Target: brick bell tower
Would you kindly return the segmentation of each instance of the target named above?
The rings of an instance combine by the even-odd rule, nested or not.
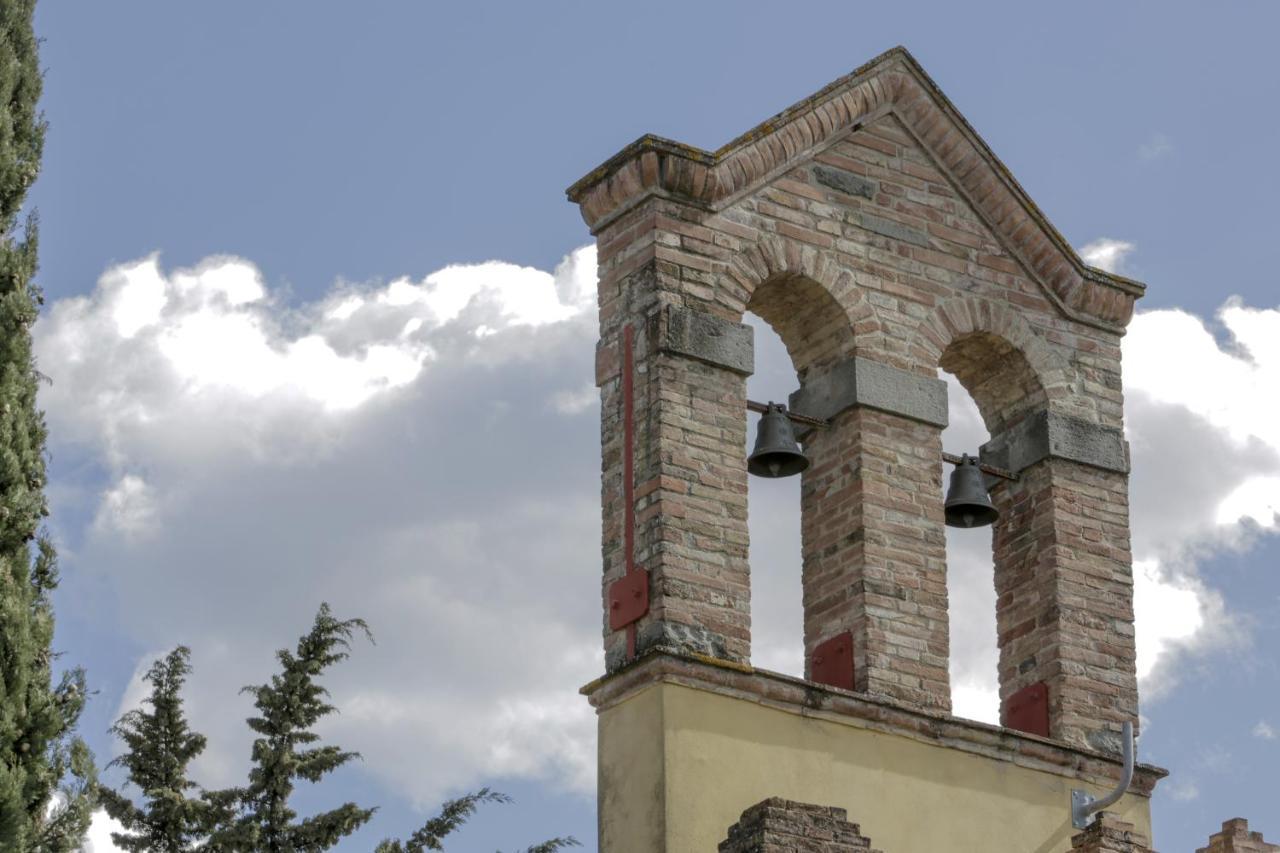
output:
[[[1120,340],[1144,285],[1085,265],[909,53],[897,47],[713,152],[646,135],[568,189],[598,242],[600,330],[596,371],[602,397],[603,629],[607,672],[583,690],[598,712],[601,853],[714,851],[738,819],[763,827],[778,808],[743,812],[767,799],[846,810],[877,849],[897,853],[946,849],[1050,853],[1072,849],[1071,790],[1106,793],[1120,777],[1121,723],[1137,721],[1126,445],[1122,431]],[[811,463],[801,482],[805,680],[752,668],[747,496],[745,380],[753,372],[753,331],[741,321],[747,310],[769,322],[789,350],[799,381],[789,408],[826,423],[802,438]],[[976,401],[991,435],[981,459],[1014,474],[991,492],[1000,515],[993,532],[1002,728],[951,717],[941,432],[948,418],[941,368],[955,375]],[[1163,770],[1140,765],[1113,817],[1150,836],[1149,795]]]

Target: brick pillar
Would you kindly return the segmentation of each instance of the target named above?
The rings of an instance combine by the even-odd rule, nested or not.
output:
[[[600,339],[597,356],[597,383],[602,393],[602,461],[604,630],[607,668],[612,672],[634,655],[653,648],[706,655],[737,662],[749,661],[750,639],[746,471],[743,450],[746,438],[745,377],[752,371],[752,329],[682,305],[684,286],[677,267],[654,260],[638,264],[624,253],[632,240],[601,234]],[[647,588],[648,608],[637,620],[621,627],[611,618],[613,585],[628,574]],[[628,378],[632,389],[632,502],[627,507],[625,398]],[[628,527],[634,537],[630,565],[627,552]],[[626,231],[631,221],[625,218],[610,228]],[[627,587],[624,604],[642,593]],[[628,328],[631,342],[630,370],[626,370]]]
[[[1100,812],[1094,819],[1088,828],[1072,837],[1072,850],[1081,853],[1154,853],[1149,846],[1149,839],[1136,831],[1134,825],[1122,820],[1112,813]]]
[[[983,459],[1018,472],[1020,480],[997,487],[992,496],[1001,514],[995,530],[994,551],[1002,722],[1007,722],[1008,701],[1024,689],[1041,682],[1048,687],[1049,736],[1104,752],[1119,753],[1121,724],[1127,719],[1137,725],[1137,697],[1126,463],[1123,440],[1118,432],[1042,412],[983,447]]]
[[[815,648],[848,630],[852,636],[854,689],[937,709],[950,710],[948,623],[944,533],[941,503],[940,427],[859,405],[833,418],[830,429],[812,431],[805,444],[815,463],[804,475],[802,498],[803,579],[807,673],[812,677]]]
[[[870,850],[870,840],[861,835],[859,825],[848,822],[845,809],[799,803],[771,797],[744,811],[739,822],[730,827],[727,838],[718,845],[718,853],[856,853],[878,853]]]
[[[1249,831],[1247,819],[1233,818],[1223,823],[1221,832],[1211,835],[1208,847],[1199,848],[1195,853],[1280,853],[1280,845],[1272,844],[1265,841],[1261,833]]]

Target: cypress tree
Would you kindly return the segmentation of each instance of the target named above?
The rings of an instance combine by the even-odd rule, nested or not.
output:
[[[185,853],[198,849],[199,843],[211,832],[215,810],[201,798],[187,795],[199,786],[187,777],[188,764],[206,748],[206,737],[191,730],[183,712],[181,690],[190,671],[190,650],[181,646],[153,664],[146,676],[152,690],[145,702],[149,709],[131,709],[110,730],[124,741],[127,750],[109,764],[126,768],[129,782],[140,790],[146,806],[140,807],[122,792],[102,787],[99,793],[106,812],[124,826],[128,834],[112,833],[113,842],[122,849],[136,853]]]
[[[93,758],[73,732],[85,699],[83,672],[73,669],[53,681],[53,615],[50,596],[58,581],[55,551],[39,526],[48,509],[44,498],[46,425],[36,405],[38,377],[32,353],[31,330],[42,298],[32,280],[37,268],[37,230],[34,216],[28,216],[20,228],[18,220],[27,192],[39,172],[45,126],[36,108],[42,85],[32,21],[35,0],[0,1],[0,850],[57,853],[79,849],[90,819],[94,792]]]
[[[260,736],[254,741],[247,787],[213,794],[207,799],[213,807],[232,811],[210,838],[211,850],[287,853],[328,850],[369,820],[375,811],[350,803],[301,820],[288,803],[299,779],[314,783],[359,755],[333,746],[313,746],[319,739],[311,727],[336,709],[327,701],[328,692],[315,681],[329,667],[347,657],[351,638],[358,629],[368,635],[366,623],[361,619],[336,620],[326,604],[322,604],[311,631],[300,639],[294,652],[282,648],[277,654],[282,670],[267,684],[244,688],[253,696],[259,715],[246,720],[251,729]]]

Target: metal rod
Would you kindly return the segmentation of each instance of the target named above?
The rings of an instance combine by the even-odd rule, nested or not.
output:
[[[829,421],[786,410],[785,415],[793,422],[822,429],[830,428]],[[1011,471],[982,462],[978,462],[978,468],[984,473],[997,478],[1013,481],[1018,480],[1018,476]],[[769,409],[767,404],[747,399],[747,410],[763,414]],[[961,463],[961,457],[950,453],[942,452],[942,460],[951,464],[957,464]]]
[[[999,478],[1012,481],[1018,480],[1018,476],[1010,471],[979,461],[977,467],[984,473]],[[956,465],[960,464],[962,457],[944,451],[942,454],[943,461]]]
[[[819,428],[826,429],[830,427],[829,422],[825,420],[808,416],[787,410],[785,413],[790,421]],[[763,414],[768,410],[767,404],[757,402],[748,399],[747,404],[748,410]]]
[[[1096,799],[1083,790],[1072,789],[1072,823],[1075,828],[1087,828],[1092,815],[1110,806],[1119,800],[1128,789],[1132,781],[1135,763],[1133,725],[1131,721],[1124,721],[1122,734],[1123,764],[1122,777],[1116,788],[1104,797]]]

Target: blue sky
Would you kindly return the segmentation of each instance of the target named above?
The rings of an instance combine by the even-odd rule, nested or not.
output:
[[[822,3],[360,3],[77,4],[44,0],[37,11],[49,128],[43,175],[31,196],[41,215],[41,280],[49,300],[38,334],[51,431],[53,524],[64,563],[58,643],[97,689],[83,728],[104,763],[115,748],[104,729],[138,695],[134,672],[180,641],[194,647],[191,714],[214,742],[198,771],[210,785],[234,782],[247,754],[239,686],[268,676],[272,650],[302,633],[320,600],[370,620],[379,644],[359,647],[332,680],[344,716],[327,731],[366,758],[305,805],[346,797],[384,805],[373,825],[341,850],[368,850],[379,837],[408,833],[442,797],[486,782],[516,795],[517,805],[489,808],[451,849],[487,852],[566,832],[594,845],[592,719],[575,688],[597,674],[598,436],[593,392],[590,236],[563,188],[645,131],[712,149],[895,44],[906,44],[1074,246],[1150,286],[1126,346],[1136,556],[1147,581],[1142,758],[1173,770],[1155,800],[1157,848],[1190,851],[1235,814],[1280,840],[1273,779],[1280,760],[1280,544],[1274,514],[1280,503],[1280,299],[1277,221],[1280,78],[1271,54],[1280,11],[1273,3],[882,4]],[[757,657],[782,669],[796,666],[798,583],[770,575],[757,587]],[[753,489],[753,547],[771,567],[796,558],[792,496],[785,486]],[[991,649],[981,629],[957,639],[956,687],[980,716]],[[954,542],[953,606],[984,608],[981,547]],[[790,390],[784,362],[765,337],[751,393],[778,398]],[[951,439],[962,450],[981,438],[958,395]]]

